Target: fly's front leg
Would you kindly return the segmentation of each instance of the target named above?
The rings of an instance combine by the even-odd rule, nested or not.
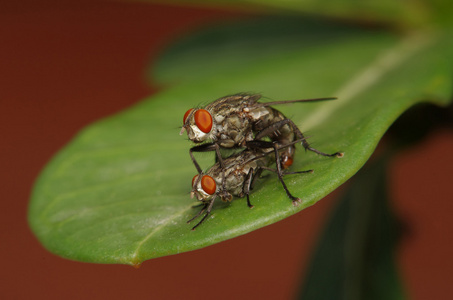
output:
[[[205,211],[208,206],[208,203],[203,203],[200,205],[203,205],[202,209],[193,217],[187,221],[187,225],[188,224],[193,221],[193,220],[197,218]],[[198,204],[197,206],[193,206],[193,208],[200,206]]]
[[[219,164],[220,164],[222,172],[222,186],[220,192],[219,191],[221,199],[228,201],[231,201],[232,199],[231,195],[227,192],[226,186],[225,171],[225,166],[220,151],[220,147],[218,144],[214,144],[215,146],[216,156]]]
[[[220,147],[218,144],[214,143],[207,143],[201,145],[190,148],[189,153],[192,160],[199,173],[203,172],[202,171],[199,165],[195,159],[193,155],[193,152],[204,152],[215,151],[218,161],[223,169],[224,165],[223,160],[220,152]]]
[[[214,202],[217,197],[213,197],[208,203],[207,202],[203,208],[195,217],[188,221],[188,223],[193,220],[199,216],[205,211],[206,211],[204,217],[191,229],[194,230],[200,225],[204,222],[209,215],[212,209]]]
[[[215,143],[208,143],[192,147],[189,151],[190,156],[192,161],[196,168],[199,176],[198,175],[193,185],[191,193],[191,197],[193,197],[195,190],[196,192],[196,187],[200,181],[201,179],[202,170],[199,165],[194,156],[193,157],[193,152],[205,152],[214,151],[216,152],[216,156],[221,167],[222,171],[222,192],[226,191],[224,164],[223,160],[221,156],[220,149],[219,145]]]

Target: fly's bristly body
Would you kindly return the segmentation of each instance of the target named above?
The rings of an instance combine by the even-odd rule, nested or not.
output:
[[[183,120],[183,126],[180,135],[186,130],[190,140],[196,143],[200,143],[209,141],[217,144],[221,147],[227,148],[240,147],[245,147],[245,142],[249,140],[253,140],[252,124],[252,120],[247,113],[250,108],[259,98],[258,95],[240,94],[220,98],[202,108],[189,109],[186,113]]]
[[[214,164],[213,166],[204,173],[201,174],[202,177],[207,176],[211,177],[215,182],[216,188],[214,193],[208,193],[204,187],[205,185],[201,179],[196,187],[195,195],[197,199],[204,202],[209,200],[216,196],[220,197],[223,202],[230,202],[234,196],[241,197],[245,197],[243,186],[247,176],[251,170],[267,167],[273,160],[269,154],[273,154],[273,152],[267,153],[261,150],[260,152],[246,149],[241,152],[231,156],[224,160],[224,167],[222,168],[219,163]],[[221,189],[223,177],[222,171],[225,171],[225,177],[226,191],[222,194]],[[196,177],[200,175],[195,175]]]
[[[201,144],[190,149],[190,155],[196,167],[200,170],[191,152],[217,151],[218,160],[223,161],[218,148],[246,148],[250,141],[268,138],[281,144],[289,143],[297,139],[301,139],[304,148],[324,156],[334,156],[341,157],[342,153],[338,152],[327,154],[311,147],[302,133],[294,123],[271,105],[275,105],[302,102],[313,102],[337,99],[332,97],[269,102],[263,103],[257,101],[262,97],[258,94],[240,93],[218,99],[202,108],[189,109],[184,115],[182,128],[180,134],[186,131],[190,140],[197,144]],[[284,169],[292,164],[296,146],[293,145],[280,154]]]
[[[266,142],[260,141],[261,145],[254,149],[246,149],[223,160],[223,166],[218,162],[205,172],[200,174],[195,175],[192,181],[192,194],[201,202],[202,208],[189,222],[205,213],[202,219],[192,228],[193,230],[201,224],[209,215],[212,209],[215,199],[219,198],[225,202],[231,202],[234,196],[241,198],[247,196],[247,205],[251,208],[253,207],[250,202],[249,195],[255,181],[265,169],[276,173],[287,195],[292,201],[294,205],[298,205],[300,199],[292,195],[287,188],[283,180],[283,175],[290,174],[312,172],[312,170],[296,172],[289,172],[283,173],[281,166],[280,157],[281,152],[299,142],[298,140],[280,147],[276,142]],[[272,169],[268,167],[276,162],[277,169]]]
[[[198,200],[202,202],[202,209],[191,221],[204,213],[203,219],[193,229],[200,225],[210,213],[215,199],[219,198],[225,201],[231,201],[234,196],[240,197],[247,196],[247,202],[250,207],[249,194],[255,180],[263,170],[275,171],[288,196],[296,206],[300,199],[293,196],[288,190],[283,180],[283,169],[289,168],[293,163],[295,152],[295,145],[300,142],[305,149],[326,157],[342,157],[344,153],[338,152],[329,155],[310,146],[305,137],[293,121],[271,106],[276,105],[303,102],[313,102],[337,99],[333,97],[266,102],[258,102],[261,98],[261,94],[240,93],[233,95],[222,97],[203,107],[188,109],[183,118],[183,125],[180,132],[181,136],[186,130],[189,139],[197,145],[189,149],[190,157],[198,172],[192,181],[192,196],[196,195]],[[215,150],[217,163],[204,174],[192,152],[206,152]],[[221,155],[221,149],[241,149],[245,150],[225,158]],[[269,169],[271,163],[275,163],[276,169]],[[303,173],[308,171],[300,172],[286,172],[285,174]]]

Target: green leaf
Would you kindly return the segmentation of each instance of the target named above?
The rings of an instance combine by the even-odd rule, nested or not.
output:
[[[370,0],[366,1],[344,0],[317,1],[315,0],[263,0],[259,1],[253,0],[167,0],[138,0],[139,2],[162,3],[173,3],[179,5],[191,5],[221,8],[226,8],[243,11],[248,11],[293,14],[300,13],[333,18],[345,19],[368,24],[385,24],[396,28],[427,27],[434,25],[439,26],[447,26],[452,24],[453,3],[451,1],[437,0],[402,1],[384,0]]]
[[[401,228],[389,207],[389,203],[387,179],[387,168],[390,156],[387,154],[365,166],[352,180],[347,191],[338,204],[321,238],[311,263],[300,299],[404,299],[402,284],[397,271],[395,256],[397,243],[401,233]]]
[[[29,209],[29,220],[32,230],[47,249],[61,256],[80,261],[137,265],[150,258],[190,251],[241,235],[285,218],[317,202],[357,172],[370,156],[385,131],[400,114],[415,103],[425,100],[445,106],[450,98],[453,40],[450,35],[439,33],[419,33],[408,36],[400,36],[377,30],[355,28],[343,25],[286,19],[263,20],[208,31],[177,45],[161,59],[156,76],[169,87],[160,93],[119,114],[90,125],[54,157],[44,170],[35,185]],[[339,100],[321,103],[285,105],[278,108],[295,122],[308,135],[313,146],[324,152],[344,151],[344,159],[324,158],[298,148],[293,170],[315,169],[314,174],[293,175],[284,178],[291,192],[303,200],[299,207],[293,207],[275,176],[271,174],[258,182],[251,196],[255,209],[248,209],[245,199],[236,199],[230,204],[216,203],[211,216],[194,232],[186,222],[199,210],[191,207],[195,202],[190,199],[191,180],[196,172],[188,153],[191,143],[178,134],[183,115],[187,109],[235,92],[259,92],[274,100],[337,96]],[[213,163],[214,154],[206,153],[197,156],[205,169]]]

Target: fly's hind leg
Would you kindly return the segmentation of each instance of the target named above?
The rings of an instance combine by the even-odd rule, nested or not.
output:
[[[272,148],[275,156],[276,164],[277,169],[273,169],[266,167],[260,167],[257,171],[255,175],[252,180],[249,170],[246,181],[247,185],[244,186],[244,191],[248,198],[248,194],[253,187],[254,182],[259,176],[263,170],[268,170],[276,173],[287,195],[292,201],[293,205],[297,206],[301,200],[297,197],[293,196],[287,187],[282,177],[287,174],[292,174],[311,173],[314,171],[312,170],[294,172],[290,172],[284,173],[282,170],[282,165],[279,153],[279,150],[297,143],[301,142],[301,140],[296,140],[292,142],[285,145],[279,147],[278,142],[271,142],[255,140],[247,143],[247,147],[254,149],[265,149]],[[271,155],[271,152],[269,152],[262,155]]]
[[[291,119],[286,119],[290,122],[288,122],[293,130],[297,137],[302,140],[302,144],[305,149],[313,152],[323,156],[331,157],[335,157],[342,158],[344,154],[341,152],[337,152],[330,154],[325,153],[318,150],[310,146],[303,134]]]
[[[282,185],[287,195],[292,201],[295,206],[301,201],[300,198],[293,196],[288,189],[283,179],[284,174],[282,170],[281,162],[279,154],[279,150],[297,142],[301,142],[298,140],[283,146],[279,148],[277,142],[257,141],[253,141],[246,145],[248,146],[257,148],[265,149],[268,148],[273,148],[276,162],[277,170],[265,167],[260,168],[271,171],[277,173],[278,178]],[[312,172],[312,170],[307,171],[295,172],[293,173],[301,173]],[[250,183],[250,187],[252,187],[252,183]],[[270,153],[264,155],[270,155],[271,151]]]
[[[258,140],[259,140],[267,136],[269,136],[275,132],[278,132],[279,129],[285,125],[290,123],[292,121],[289,119],[283,119],[283,120],[273,123],[267,127],[266,127],[256,134],[255,139]]]
[[[250,202],[249,196],[250,192],[253,188],[255,182],[258,177],[259,177],[263,170],[264,169],[260,168],[255,169],[255,175],[254,173],[254,169],[250,168],[243,186],[243,191],[247,198],[247,204],[249,208],[253,208],[254,207]]]
[[[257,140],[270,135],[271,134],[277,131],[282,127],[288,124],[291,128],[295,134],[302,142],[303,147],[307,150],[314,152],[323,156],[334,157],[343,157],[343,153],[339,152],[336,152],[332,154],[328,154],[320,151],[310,146],[306,139],[302,133],[292,120],[287,118],[280,121],[274,123],[260,131],[255,137]]]
[[[274,147],[274,151],[276,160],[277,172],[276,172],[279,179],[287,195],[292,201],[293,205],[296,206],[301,202],[301,199],[292,195],[288,189],[283,179],[283,174],[281,166],[281,164],[278,151],[278,146],[276,142],[273,143]]]

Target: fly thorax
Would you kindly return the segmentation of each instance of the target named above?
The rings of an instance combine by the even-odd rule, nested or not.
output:
[[[244,146],[245,146],[245,141],[250,141],[254,140],[254,136],[253,131],[249,131],[245,136],[245,140],[243,144],[241,145]]]
[[[257,113],[253,115],[260,117],[258,119],[254,120],[253,126],[255,131],[260,131],[267,128],[272,125],[278,122],[283,120],[285,117],[278,111],[272,108],[268,107],[260,107],[262,108],[257,108]]]
[[[222,134],[218,140],[218,144],[222,147],[227,148],[232,148],[236,145],[234,140],[230,139],[230,137],[226,135]]]
[[[247,114],[252,121],[255,122],[262,120],[266,118],[267,120],[269,113],[269,112],[268,108],[264,107],[259,107],[254,109],[246,111]]]
[[[247,163],[244,168],[243,170],[246,175],[252,167],[253,170],[254,169],[258,168],[257,167],[257,163],[256,161],[252,161],[248,163]]]
[[[223,136],[222,140],[230,140],[234,143],[229,145],[231,147],[238,145],[242,145],[251,131],[249,119],[243,114],[237,115],[238,114],[234,114],[227,116],[224,120],[222,124],[222,136]]]
[[[236,187],[238,183],[237,178],[236,176],[228,176],[225,181],[226,189],[231,192],[231,191],[235,190]]]
[[[226,190],[231,194],[237,196],[239,196],[241,191],[242,191],[244,180],[244,175],[239,169],[235,169],[230,172],[229,172],[225,178],[225,180]]]
[[[224,120],[225,118],[226,117],[220,114],[216,114],[218,115],[215,115],[214,119],[216,123],[217,124],[221,124]]]

